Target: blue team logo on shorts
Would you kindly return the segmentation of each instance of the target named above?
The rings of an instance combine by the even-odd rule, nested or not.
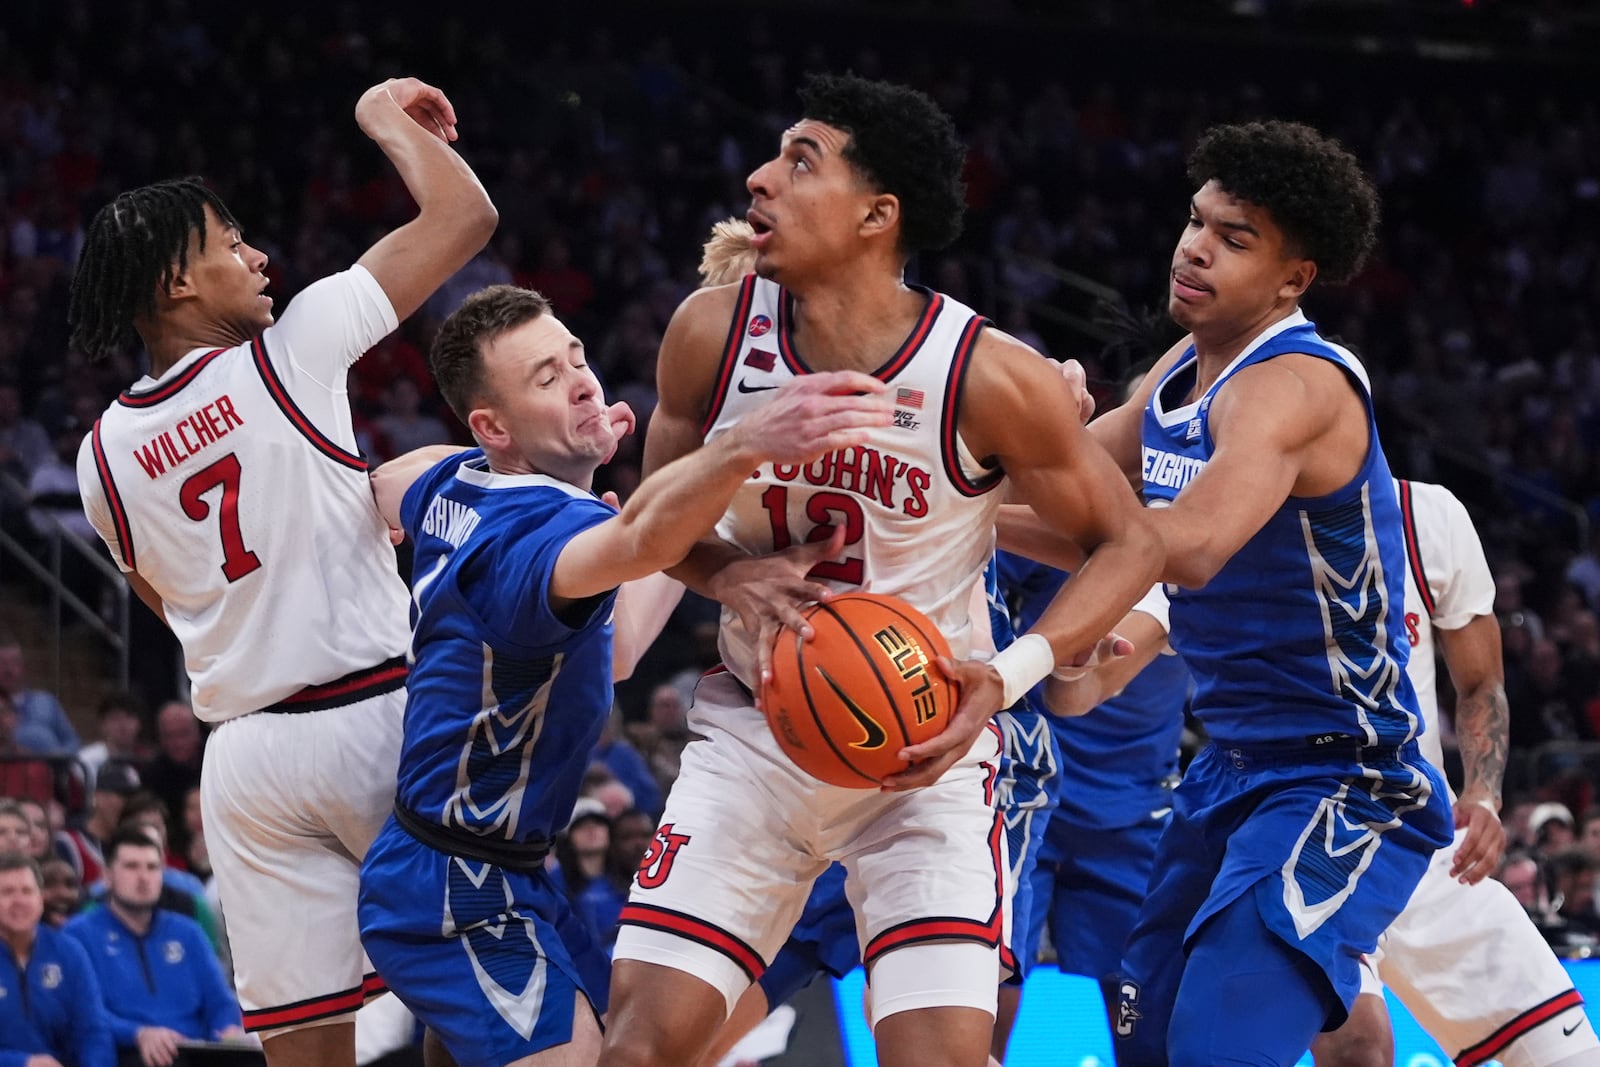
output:
[[[1137,982],[1130,981],[1122,981],[1119,987],[1119,1000],[1114,1028],[1117,1036],[1124,1038],[1130,1037],[1133,1033],[1137,1022],[1142,1016],[1137,1007],[1140,996],[1140,988]]]
[[[1407,768],[1412,780],[1407,786],[1381,779],[1371,784],[1370,790],[1352,793],[1349,782],[1341,786],[1333,796],[1323,799],[1301,833],[1282,870],[1284,906],[1294,922],[1297,936],[1303,939],[1315,932],[1351,897],[1364,873],[1371,865],[1384,833],[1401,825],[1401,815],[1427,805],[1432,791],[1425,777]]]
[[[493,865],[472,863],[458,858],[451,860],[445,906],[445,935],[460,937],[481,992],[502,1019],[525,1040],[531,1038],[540,1017],[547,983],[547,958],[532,921],[515,911],[513,895],[503,871]]]

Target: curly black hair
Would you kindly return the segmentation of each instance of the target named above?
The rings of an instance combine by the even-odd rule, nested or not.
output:
[[[186,270],[190,234],[197,234],[199,251],[205,250],[206,224],[205,209],[208,204],[226,227],[238,228],[237,222],[218,196],[197,177],[159,182],[122,193],[99,211],[91,222],[71,284],[68,316],[74,347],[96,358],[122,350],[137,340],[134,321],[155,313],[157,291],[170,285],[174,277]]]
[[[966,154],[951,118],[925,93],[903,86],[850,75],[809,75],[800,91],[803,117],[833,126],[851,135],[842,155],[872,187],[899,198],[901,210],[900,250],[906,254],[944,249],[961,234],[966,190],[961,176]]]
[[[1356,158],[1340,142],[1302,124],[1277,120],[1211,127],[1201,138],[1188,160],[1188,177],[1197,188],[1214,179],[1227,193],[1266,209],[1297,251],[1315,262],[1321,279],[1336,285],[1349,281],[1361,268],[1374,245],[1380,212],[1378,192]]]

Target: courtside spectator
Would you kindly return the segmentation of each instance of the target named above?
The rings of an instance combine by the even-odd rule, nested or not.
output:
[[[80,945],[62,932],[43,925],[42,881],[37,864],[19,853],[0,855],[0,941],[6,950],[0,953],[0,1067],[115,1067],[116,1057],[96,977]]]
[[[627,898],[627,886],[617,887],[609,876],[608,866],[611,832],[611,822],[601,802],[585,795],[575,802],[573,813],[565,832],[556,839],[554,852],[568,898],[576,911],[587,921],[596,940],[609,948],[617,933],[617,922]]]
[[[1570,847],[1553,855],[1549,862],[1552,886],[1558,906],[1558,914],[1573,928],[1591,937],[1600,938],[1600,916],[1595,909],[1595,879],[1600,863],[1580,847]]]
[[[51,449],[49,437],[39,422],[23,413],[20,395],[14,380],[0,380],[0,469],[23,485],[27,484],[33,472],[47,457]]]
[[[52,857],[40,863],[44,904],[44,922],[58,929],[83,910],[86,900],[81,880],[72,865],[57,857]]]
[[[161,907],[193,919],[201,926],[214,948],[221,945],[220,922],[208,902],[204,884],[197,876],[174,865],[175,857],[168,844],[169,817],[165,805],[151,793],[141,791],[128,798],[117,832],[135,830],[154,842],[163,854]]]
[[[103,845],[115,832],[121,820],[128,797],[141,789],[140,777],[131,765],[117,761],[107,761],[96,774],[89,815],[81,828],[64,830],[56,837],[56,853],[71,864],[85,886],[91,886],[99,882],[103,873]]]
[[[139,741],[144,719],[135,697],[127,693],[114,693],[103,698],[97,709],[100,739],[81,748],[77,756],[92,777],[109,758],[139,764],[147,760],[151,754],[148,748]]]
[[[1535,808],[1529,819],[1529,832],[1537,852],[1544,857],[1550,857],[1576,843],[1575,821],[1570,809],[1563,804],[1555,802],[1545,802]]]
[[[17,800],[18,806],[28,823],[29,835],[25,854],[37,862],[41,862],[53,856],[52,839],[47,811],[43,802],[27,798]]]
[[[0,692],[9,698],[17,713],[14,742],[21,751],[37,753],[76,753],[81,743],[55,696],[42,690],[25,687],[26,666],[22,649],[16,637],[0,629]]]
[[[1591,856],[1600,862],[1600,807],[1593,807],[1584,812],[1583,818],[1582,829],[1578,842]]]
[[[64,931],[83,947],[95,972],[119,1058],[124,1067],[169,1067],[177,1057],[180,1040],[205,1041],[244,1037],[241,1014],[206,935],[194,921],[161,908],[163,856],[160,847],[138,829],[119,831],[107,845],[107,891],[101,905],[70,921]]]
[[[16,853],[26,855],[30,844],[30,833],[27,818],[17,801],[7,798],[0,798],[0,854]]]

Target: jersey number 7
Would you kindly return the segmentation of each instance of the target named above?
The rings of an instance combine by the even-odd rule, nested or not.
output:
[[[222,571],[231,584],[260,568],[261,562],[256,553],[246,548],[243,541],[238,513],[238,503],[241,469],[236,454],[230,453],[188,478],[180,488],[180,503],[186,516],[197,522],[206,520],[211,515],[211,506],[202,496],[219,485],[222,489],[219,512],[219,526],[224,555]]]

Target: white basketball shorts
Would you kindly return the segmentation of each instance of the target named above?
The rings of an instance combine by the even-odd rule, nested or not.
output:
[[[973,982],[972,995],[952,994],[951,1003],[968,1004],[981,988],[992,1012],[1002,939],[1009,944],[1009,899],[1003,850],[1003,825],[994,803],[1000,741],[995,730],[985,730],[962,760],[930,787],[894,793],[830,786],[801,771],[782,752],[748,694],[731,674],[719,671],[702,679],[696,691],[695,726],[704,736],[688,746],[654,841],[640,865],[613,957],[664,965],[696,975],[722,992],[730,1008],[773,958],[798,920],[813,880],[835,859],[847,869],[846,893],[855,914],[857,934],[869,972],[881,955],[906,945],[945,941],[975,942],[993,949],[994,971]],[[895,991],[909,1005],[916,991]]]
[[[1382,980],[1459,1067],[1471,1067],[1497,1059],[1509,1067],[1532,1067],[1554,1063],[1600,1045],[1570,977],[1510,891],[1492,878],[1468,887],[1449,875],[1462,834],[1454,844],[1438,851],[1406,907],[1384,935],[1370,958]],[[1370,969],[1365,969],[1362,992],[1381,992],[1381,986],[1369,982]]]
[[[201,795],[205,831],[235,965],[236,984],[246,1028],[264,1035],[349,1020],[365,1001],[385,991],[361,948],[356,913],[359,867],[367,849],[392,811],[406,694],[402,687],[345,705],[304,712],[261,711],[223,722],[210,736],[202,770]]]

